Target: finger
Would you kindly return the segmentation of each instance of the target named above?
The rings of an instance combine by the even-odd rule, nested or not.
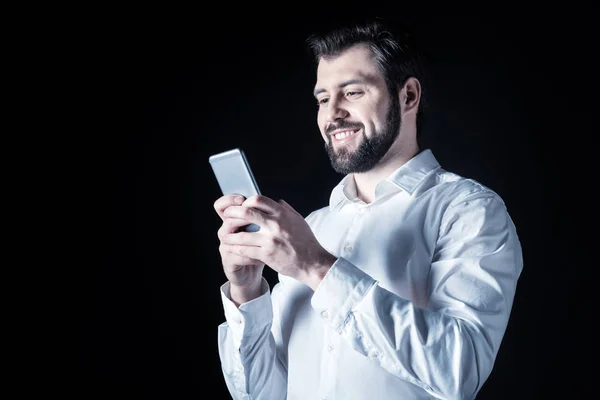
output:
[[[276,214],[281,211],[281,205],[274,200],[266,196],[262,195],[255,195],[248,198],[244,201],[243,206],[250,207],[259,210],[268,215],[272,215]]]
[[[222,251],[243,257],[250,258],[256,260],[261,260],[261,247],[251,246],[237,245],[222,243],[221,245]]]
[[[223,223],[217,232],[217,236],[221,239],[225,235],[233,233],[238,232],[240,228],[249,224],[247,220],[236,218],[224,218]]]
[[[260,232],[237,232],[223,235],[221,239],[221,243],[226,244],[236,245],[251,246],[260,247],[264,240]]]
[[[244,205],[240,206],[229,206],[223,213],[224,218],[231,218],[242,219],[246,221],[246,223],[254,223],[260,226],[266,225],[267,217],[265,213],[260,210],[247,206]]]
[[[218,215],[223,219],[223,214],[224,210],[231,206],[237,205],[238,206],[244,202],[245,198],[239,195],[223,195],[214,202],[213,206]]]

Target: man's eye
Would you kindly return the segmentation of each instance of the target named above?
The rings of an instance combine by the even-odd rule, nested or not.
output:
[[[323,105],[327,103],[329,99],[327,98],[322,98],[317,101],[318,106]]]
[[[350,91],[346,92],[346,95],[349,96],[356,96],[361,94],[361,92],[357,91]]]

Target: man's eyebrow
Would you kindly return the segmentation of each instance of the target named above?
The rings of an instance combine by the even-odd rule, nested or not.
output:
[[[346,86],[354,84],[366,84],[372,81],[373,80],[369,77],[365,77],[361,78],[356,78],[345,81],[339,84],[338,87],[340,89]],[[327,91],[325,89],[321,88],[315,88],[313,94],[316,98],[320,93]]]

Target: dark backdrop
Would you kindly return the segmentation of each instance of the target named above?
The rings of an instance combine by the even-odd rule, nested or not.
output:
[[[74,280],[78,357],[74,374],[64,381],[80,398],[227,399],[217,352],[217,326],[224,320],[218,289],[225,279],[221,269],[216,232],[220,221],[211,206],[220,193],[207,160],[210,154],[236,147],[244,148],[264,195],[285,199],[304,215],[327,203],[330,191],[340,178],[330,168],[316,124],[316,105],[311,94],[315,77],[303,41],[309,33],[331,19],[258,17],[223,21],[219,15],[167,17],[132,13],[120,18],[116,12],[95,24],[85,48],[86,57],[77,75],[93,115],[84,125],[90,128],[81,138],[85,177],[92,190],[78,197],[83,210],[79,215],[86,240]],[[580,81],[591,75],[587,68],[591,26],[581,17],[450,17],[421,15],[404,17],[420,35],[433,64],[429,116],[424,141],[446,169],[477,179],[497,191],[505,200],[522,240],[525,264],[518,288],[510,323],[493,372],[480,394],[481,399],[540,399],[580,390],[588,383],[581,377],[580,350],[570,342],[576,321],[577,265],[569,248],[573,233],[566,228],[574,210],[566,205],[575,175],[570,168],[587,129],[578,99],[588,90]]]

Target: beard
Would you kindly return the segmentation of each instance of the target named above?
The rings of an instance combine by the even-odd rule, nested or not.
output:
[[[363,137],[358,146],[353,152],[344,147],[335,150],[333,146],[331,137],[329,136],[325,144],[325,148],[333,168],[337,173],[344,174],[367,172],[376,166],[386,154],[399,134],[401,123],[400,109],[398,96],[391,96],[391,103],[388,109],[383,129],[374,132],[371,138],[365,136],[364,124],[349,122],[343,120],[336,124],[328,127],[327,133],[337,129],[361,129]]]

